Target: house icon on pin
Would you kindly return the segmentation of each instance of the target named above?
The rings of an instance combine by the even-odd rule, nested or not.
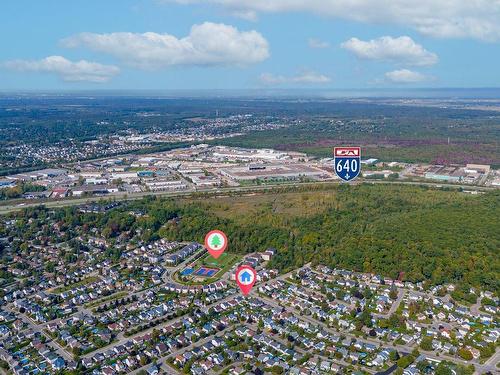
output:
[[[248,271],[244,271],[241,275],[240,278],[241,282],[250,282],[251,280],[251,275]]]

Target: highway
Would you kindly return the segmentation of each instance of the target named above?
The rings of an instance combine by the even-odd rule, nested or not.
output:
[[[80,205],[98,201],[102,199],[107,200],[125,201],[141,199],[148,196],[169,197],[184,197],[195,196],[198,194],[208,194],[213,196],[224,195],[231,193],[250,193],[276,189],[277,188],[338,185],[345,183],[338,181],[326,181],[324,182],[315,182],[271,184],[255,186],[245,186],[196,190],[191,188],[183,191],[163,192],[144,192],[128,194],[124,192],[112,193],[102,196],[97,196],[81,198],[69,198],[54,200],[23,200],[19,199],[3,202],[0,206],[0,215],[21,210],[30,207],[36,207],[42,205],[49,208],[63,207]],[[430,182],[401,181],[365,180],[357,180],[350,185],[369,184],[409,185],[414,186],[426,186],[436,188],[448,188],[457,189],[462,188],[468,191],[482,192],[487,191],[496,190],[496,187],[462,185]]]

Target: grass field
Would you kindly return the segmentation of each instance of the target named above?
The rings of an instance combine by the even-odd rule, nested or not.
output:
[[[239,217],[244,218],[250,216],[257,217],[262,214],[268,215],[270,213],[280,216],[295,217],[299,216],[302,217],[312,216],[323,211],[330,205],[336,201],[337,190],[333,189],[318,191],[287,192],[285,193],[280,192],[272,193],[252,193],[235,197],[230,196],[218,197],[210,201],[210,208],[217,217],[236,219]],[[197,199],[187,199],[181,202],[188,205],[194,201],[199,202]],[[242,214],[235,216],[235,212]]]
[[[213,258],[210,254],[200,258],[195,264],[194,268],[197,269],[201,266],[205,266],[211,268],[217,268],[221,269],[220,274],[223,274],[224,269],[230,267],[237,262],[240,257],[239,255],[227,253],[223,253],[218,259]]]
[[[84,305],[86,308],[90,308],[98,306],[105,303],[113,301],[118,299],[127,297],[129,293],[124,291],[122,292],[118,292],[110,295],[104,298],[93,301],[88,303]]]
[[[224,253],[218,259],[214,259],[211,255],[207,254],[199,259],[194,263],[192,268],[196,271],[198,269],[203,266],[209,268],[218,268],[219,270],[215,276],[203,278],[203,284],[208,284],[218,280],[227,272],[231,269],[231,267],[235,264],[241,259],[240,255],[228,253]],[[200,284],[193,282],[188,282],[184,283],[189,285],[196,284]],[[192,274],[192,276],[196,278],[196,275]]]

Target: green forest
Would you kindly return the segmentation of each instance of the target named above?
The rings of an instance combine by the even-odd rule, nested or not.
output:
[[[282,193],[185,203],[180,205],[178,213],[181,219],[171,221],[159,228],[158,234],[165,237],[187,240],[195,238],[200,241],[208,230],[218,227],[229,235],[229,251],[247,253],[273,247],[278,250],[278,255],[271,265],[285,271],[309,262],[359,271],[376,273],[395,278],[403,271],[406,281],[429,281],[433,284],[452,282],[460,284],[464,290],[469,286],[479,286],[499,292],[500,286],[500,230],[500,192],[493,192],[480,196],[472,196],[462,193],[415,187],[361,185],[292,193]],[[171,207],[172,202],[163,202],[165,208]],[[161,206],[156,206],[155,211],[162,210]]]
[[[228,235],[229,246],[226,251],[242,254],[274,247],[278,250],[270,266],[286,271],[309,262],[358,271],[371,272],[395,278],[403,272],[405,280],[430,284],[457,283],[460,287],[456,293],[467,293],[471,285],[499,293],[500,289],[500,230],[500,192],[496,191],[476,195],[417,186],[383,185],[362,184],[354,186],[344,185],[273,189],[266,193],[217,197],[204,196],[170,199],[152,197],[126,203],[104,214],[82,214],[74,207],[57,210],[59,225],[67,229],[66,236],[79,235],[79,231],[72,232],[72,228],[99,228],[111,243],[121,241],[148,241],[160,238],[189,241],[195,240],[201,243],[209,230],[220,229]],[[26,225],[23,231],[24,238],[37,229]],[[25,211],[17,214],[28,220],[31,214]],[[139,216],[130,214],[134,211],[146,213]]]

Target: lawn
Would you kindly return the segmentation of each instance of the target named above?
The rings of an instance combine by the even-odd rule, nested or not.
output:
[[[194,271],[198,270],[200,267],[215,268],[219,269],[215,276],[211,277],[207,277],[203,279],[203,284],[208,284],[212,282],[217,281],[223,275],[230,270],[231,267],[241,259],[240,255],[225,252],[217,259],[213,258],[211,255],[207,254],[199,259],[194,263],[192,267]],[[193,273],[192,276],[197,277]],[[192,284],[191,282],[186,284]]]
[[[211,268],[218,268],[223,269],[228,266],[232,266],[239,258],[239,256],[235,254],[231,254],[226,252],[221,255],[218,259],[213,258],[210,254],[206,254],[205,256],[200,258],[195,264],[195,269],[197,269],[201,266],[205,266]]]
[[[108,296],[104,298],[93,301],[88,303],[84,305],[86,308],[90,308],[98,306],[106,302],[114,301],[114,300],[127,297],[128,296],[128,292],[123,291],[121,292],[115,293]]]

